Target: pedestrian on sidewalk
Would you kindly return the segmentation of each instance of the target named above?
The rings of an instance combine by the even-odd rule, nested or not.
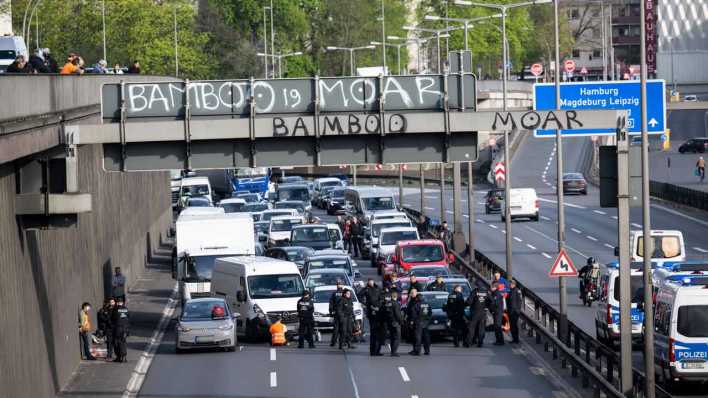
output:
[[[122,273],[120,267],[115,267],[115,273],[112,278],[111,282],[112,286],[112,293],[117,302],[119,300],[124,303],[126,298],[125,294],[125,290],[126,278]]]
[[[704,156],[700,156],[696,163],[696,175],[700,178],[700,182],[703,183],[705,178],[705,161],[703,157]]]
[[[512,279],[510,283],[509,295],[506,298],[506,307],[508,312],[510,325],[510,329],[512,337],[512,343],[518,344],[520,342],[519,337],[518,321],[523,307],[523,300],[520,289],[517,286],[516,280]]]
[[[112,322],[112,313],[115,306],[115,300],[111,297],[106,299],[103,307],[98,311],[97,316],[99,334],[103,337],[106,344],[107,353],[106,356],[106,361],[112,360],[113,354],[113,340],[114,328]]]
[[[112,313],[111,320],[114,330],[114,342],[115,358],[114,362],[126,362],[127,352],[127,338],[129,334],[129,318],[128,309],[124,306],[124,302],[122,298],[116,298],[116,305]]]
[[[81,351],[82,359],[87,360],[95,360],[96,358],[92,355],[90,350],[91,338],[91,333],[92,327],[89,313],[91,308],[90,303],[84,302],[81,307],[80,315],[79,320],[79,328],[81,344]]]

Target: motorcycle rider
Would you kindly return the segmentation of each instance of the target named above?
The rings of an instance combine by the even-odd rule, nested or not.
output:
[[[593,257],[588,257],[586,265],[581,268],[578,275],[579,281],[580,299],[582,300],[586,293],[586,288],[592,285],[596,285],[597,279],[599,276],[599,265]]]

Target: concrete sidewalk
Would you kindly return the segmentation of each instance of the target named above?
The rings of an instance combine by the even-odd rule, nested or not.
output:
[[[82,361],[71,380],[58,396],[63,397],[122,397],[128,383],[139,359],[150,340],[162,316],[163,310],[167,303],[176,283],[171,276],[171,246],[164,246],[159,248],[151,258],[144,274],[139,277],[136,284],[128,288],[127,302],[130,318],[130,334],[128,338],[128,347],[127,362],[123,363],[106,362],[103,358],[94,361]]]
[[[650,179],[654,181],[664,182],[698,191],[708,192],[708,179],[701,183],[698,178],[694,173],[697,160],[702,155],[708,162],[708,153],[700,153],[696,154],[690,153],[680,154],[677,150],[680,143],[672,143],[670,152],[655,151],[650,153]]]

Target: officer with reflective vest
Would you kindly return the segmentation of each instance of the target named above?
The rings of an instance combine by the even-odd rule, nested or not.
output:
[[[287,345],[286,335],[287,327],[282,323],[282,319],[279,317],[275,323],[270,326],[269,331],[271,335],[271,346],[278,346]]]
[[[309,290],[305,290],[301,299],[297,303],[297,308],[299,323],[299,328],[298,332],[299,336],[299,341],[298,348],[304,348],[304,343],[307,339],[310,348],[315,348],[313,334],[314,336],[314,328],[315,324],[314,317],[314,302],[311,298]]]

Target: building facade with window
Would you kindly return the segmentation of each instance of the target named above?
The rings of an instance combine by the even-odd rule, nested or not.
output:
[[[708,30],[708,0],[660,0],[658,6],[658,39],[657,72],[658,77],[666,80],[668,85],[708,84]]]

